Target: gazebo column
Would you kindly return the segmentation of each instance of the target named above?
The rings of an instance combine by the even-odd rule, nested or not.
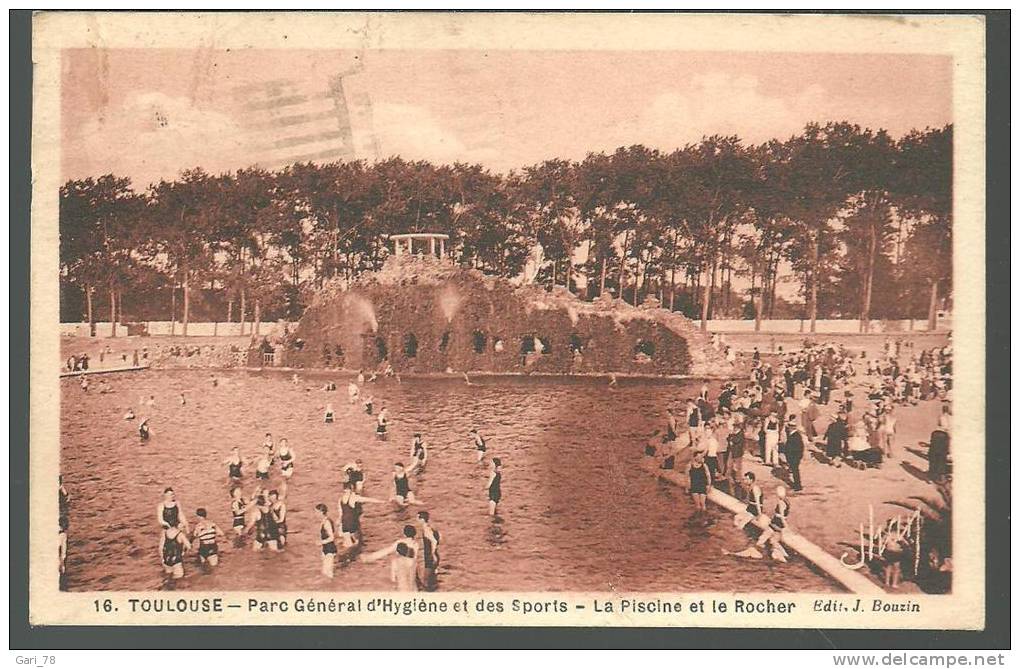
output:
[[[429,254],[434,257],[436,253],[435,244],[435,237],[429,237]]]

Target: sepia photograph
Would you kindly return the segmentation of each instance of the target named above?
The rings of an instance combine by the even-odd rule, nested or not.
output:
[[[32,378],[32,618],[39,624],[216,624],[722,626],[978,629],[984,626],[984,29],[981,17],[364,13],[43,13],[34,19]]]

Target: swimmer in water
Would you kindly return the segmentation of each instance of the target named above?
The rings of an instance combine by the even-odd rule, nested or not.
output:
[[[501,500],[502,466],[501,458],[492,458],[491,465],[491,471],[486,486],[488,498],[489,515],[495,517],[498,505]]]
[[[295,459],[295,455],[293,451],[289,446],[287,438],[280,439],[280,448],[278,454],[280,462],[280,467],[282,476],[286,480],[291,478],[294,472]]]
[[[165,573],[175,579],[179,579],[184,576],[183,557],[185,552],[191,550],[191,545],[184,533],[176,526],[166,528],[162,533],[159,546],[159,552]]]
[[[299,385],[300,381],[300,377],[297,373],[293,373],[295,374],[292,374],[291,381],[294,386]]]
[[[372,415],[373,411],[374,399],[372,395],[367,395],[363,402],[363,406],[364,410],[367,415]]]
[[[326,577],[332,579],[334,576],[337,553],[336,540],[333,521],[329,518],[327,505],[320,503],[315,508],[319,512],[320,520],[319,530],[320,534],[319,542],[321,549],[322,556],[321,565],[321,573]]]
[[[327,403],[325,407],[324,414],[324,423],[329,424],[334,422],[335,415],[332,403]]]
[[[231,456],[223,462],[228,465],[228,478],[235,483],[239,482],[242,478],[242,467],[243,461],[237,446],[231,448]]]
[[[133,410],[130,407],[124,415],[123,419],[126,420],[131,421],[129,420],[134,420],[136,416]]]
[[[422,544],[421,551],[423,561],[421,581],[423,588],[428,591],[436,590],[437,571],[440,561],[439,547],[440,533],[430,525],[430,515],[428,511],[419,511],[417,515]]]
[[[256,471],[255,476],[258,481],[268,481],[270,477],[270,471],[272,464],[269,453],[271,453],[267,447],[256,463]]]
[[[692,520],[700,518],[707,520],[707,493],[712,484],[712,474],[705,462],[705,452],[697,449],[694,453],[688,472],[690,493],[695,504],[695,512]]]
[[[262,445],[266,450],[271,464],[275,463],[275,444],[271,433],[267,432]]]
[[[286,504],[280,499],[280,493],[276,490],[269,491],[269,511],[276,526],[277,546],[281,551],[286,547],[287,539],[287,511]]]
[[[349,403],[353,405],[356,403],[360,394],[360,390],[357,384],[352,380],[348,385]]]
[[[151,433],[149,426],[149,418],[144,418],[139,424],[138,429],[138,433],[141,440],[145,441],[149,440]]]
[[[376,433],[378,437],[385,438],[387,431],[387,409],[384,405],[377,416],[377,422]]]
[[[244,498],[242,489],[236,486],[231,489],[231,502],[232,528],[236,536],[239,537],[245,532],[247,511],[250,500]]]
[[[249,522],[244,531],[246,533],[255,528],[255,538],[252,546],[254,551],[263,551],[267,546],[273,551],[278,551],[278,534],[274,515],[270,509],[270,505],[265,495],[260,493],[255,499],[255,509]]]
[[[486,451],[486,441],[480,434],[477,428],[472,428],[468,435],[472,438],[473,445],[477,454],[477,462],[480,462],[484,459]]]
[[[344,548],[348,550],[360,545],[362,532],[361,517],[364,503],[380,503],[384,501],[375,498],[363,496],[356,492],[356,485],[348,481],[343,484],[343,491],[338,500],[338,512],[339,518],[338,523],[341,540]]]
[[[197,519],[193,533],[193,538],[198,544],[198,553],[200,561],[212,567],[218,566],[218,551],[217,538],[221,538],[225,535],[216,524],[207,519],[207,512],[203,507],[196,510]]]
[[[364,484],[363,462],[359,459],[347,464],[343,467],[344,475],[342,483],[346,484],[349,483],[352,485],[354,491],[361,494]]]
[[[618,388],[618,380],[616,374],[610,374],[609,385],[608,383],[610,389],[615,390]]]
[[[375,382],[378,378],[378,374],[374,371],[373,371],[370,376],[368,380],[368,382]]]
[[[154,395],[150,395],[148,399],[144,400],[144,404],[150,407],[154,407],[156,403]]]
[[[69,523],[67,516],[61,515],[58,520],[58,548],[59,570],[59,574],[63,575],[66,570],[65,565],[67,553],[67,534]]]
[[[179,394],[179,401],[181,406],[185,406],[187,403],[186,398],[184,393],[183,392]]]
[[[210,381],[213,388],[218,387],[219,383],[219,382],[218,378],[214,375],[210,375]]]
[[[359,370],[357,377],[357,383],[359,386],[365,383],[365,377],[363,371],[364,370]]]
[[[157,520],[163,529],[175,527],[180,527],[187,532],[188,526],[187,520],[180,511],[180,505],[178,500],[172,487],[164,488],[163,499],[157,508]]]
[[[464,372],[463,375],[466,385],[470,386],[472,384],[468,375],[467,372]]]
[[[422,504],[416,498],[414,493],[410,488],[408,477],[408,473],[403,463],[397,462],[394,466],[393,478],[395,490],[391,499],[396,502],[399,506],[404,507],[414,504]]]
[[[417,591],[417,577],[416,579],[418,549],[415,528],[410,525],[404,525],[403,537],[384,548],[362,557],[361,559],[366,562],[373,562],[392,555],[391,566],[391,579],[396,585],[397,591]]]
[[[87,375],[83,374],[80,380],[80,387],[82,391],[87,393],[89,389],[89,381]]]
[[[425,443],[420,433],[415,433],[412,441],[410,455],[410,472],[415,473],[424,470],[428,459],[428,454]]]

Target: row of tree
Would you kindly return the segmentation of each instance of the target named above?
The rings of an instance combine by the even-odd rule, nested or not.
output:
[[[608,291],[635,304],[651,295],[705,323],[713,315],[769,318],[783,302],[776,285],[794,280],[803,298],[800,316],[814,325],[817,317],[859,317],[864,330],[872,318],[933,317],[938,304],[951,291],[952,127],[910,132],[899,139],[848,123],[810,124],[797,136],[750,146],[733,136],[713,136],[668,153],[637,145],[589,155],[582,161],[550,160],[502,176],[472,164],[438,165],[395,158],[375,163],[296,164],[275,172],[252,168],[215,176],[196,168],[137,192],[128,179],[110,175],[67,182],[60,191],[60,252],[62,289],[81,296],[81,314],[92,324],[102,303],[114,323],[124,322],[123,301],[158,303],[186,334],[195,298],[223,300],[226,321],[299,316],[311,294],[331,280],[378,269],[388,253],[385,235],[413,230],[449,233],[454,258],[465,266],[508,277],[519,275],[540,244],[543,259],[537,280],[563,286],[589,300]]]

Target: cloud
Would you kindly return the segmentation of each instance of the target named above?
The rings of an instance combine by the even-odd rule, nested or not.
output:
[[[244,140],[245,136],[241,124],[226,114],[197,107],[188,98],[168,96],[162,93],[142,92],[130,95],[123,104],[87,122],[75,133],[77,139],[68,143],[64,149],[73,152],[74,178],[109,173],[130,175],[139,190],[161,178],[173,179],[181,170],[199,166],[212,173],[244,167],[251,154]]]
[[[783,139],[800,131],[807,122],[828,119],[835,111],[823,88],[817,85],[810,85],[792,95],[772,96],[761,90],[758,78],[749,76],[709,73],[694,76],[683,89],[666,90],[657,95],[643,111],[616,125],[607,135],[618,144],[642,143],[666,150],[698,141],[702,136],[716,134],[736,134],[750,144],[774,138]]]

